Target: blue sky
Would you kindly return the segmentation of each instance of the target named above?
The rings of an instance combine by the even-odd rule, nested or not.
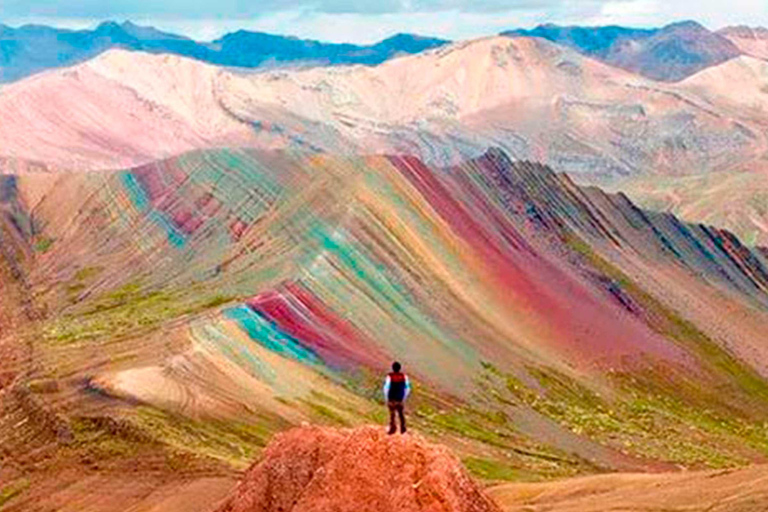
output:
[[[294,35],[331,41],[372,42],[398,32],[412,32],[455,39],[463,39],[496,33],[507,28],[527,27],[546,22],[566,24],[621,24],[637,26],[654,26],[683,19],[694,19],[713,29],[732,24],[768,25],[768,0],[711,0],[309,0],[0,0],[0,22],[14,26],[26,23],[41,23],[70,27],[85,28],[107,19],[121,21],[126,19],[181,33],[200,40],[214,39],[225,32],[241,28]]]

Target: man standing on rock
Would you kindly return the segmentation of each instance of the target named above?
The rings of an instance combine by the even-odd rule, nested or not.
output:
[[[389,434],[395,434],[397,430],[395,414],[399,415],[400,427],[400,432],[404,434],[406,431],[406,427],[404,413],[404,402],[410,392],[410,383],[407,375],[401,372],[401,364],[395,361],[392,365],[392,371],[387,376],[383,388],[384,395],[388,405],[390,417],[390,425]]]

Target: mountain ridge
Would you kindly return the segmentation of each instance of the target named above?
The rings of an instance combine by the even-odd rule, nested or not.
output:
[[[725,27],[717,32],[730,40],[746,54],[764,60],[768,60],[768,28],[761,27],[741,26]]]
[[[129,21],[122,22],[106,21],[91,30],[77,30],[59,29],[42,25],[26,25],[16,28],[0,25],[0,82],[12,82],[44,70],[80,63],[112,48],[119,48],[156,53],[171,53],[222,66],[258,67],[268,63],[286,65],[377,64],[402,53],[413,53],[447,44],[446,40],[406,34],[398,34],[371,45],[337,44],[244,30],[227,34],[211,42],[199,42],[186,37],[135,24]]]
[[[74,64],[89,59],[110,48],[121,48],[159,53],[172,53],[223,66],[238,66],[255,68],[267,65],[292,66],[354,64],[376,65],[399,54],[411,54],[449,44],[449,40],[412,34],[395,34],[373,44],[332,43],[242,29],[225,34],[212,41],[205,42],[128,21],[104,21],[93,29],[72,30],[32,24],[15,27],[0,24],[0,83],[15,81],[43,70]],[[551,23],[542,24],[532,29],[516,29],[505,31],[501,35],[542,37],[576,49],[586,54],[655,79],[670,81],[680,80],[698,70],[743,53],[768,59],[768,43],[763,35],[766,28],[728,27],[712,32],[693,20],[674,22],[661,28],[634,28],[617,25],[601,26],[562,26]],[[646,56],[634,54],[624,43],[649,42],[652,47]]]
[[[677,22],[655,29],[636,29],[614,26],[597,26],[593,27],[546,25],[541,25],[531,30],[519,29],[500,33],[511,37],[526,36],[541,37],[570,47],[584,54],[598,58],[604,62],[655,80],[674,82],[681,80],[697,72],[740,55],[742,51],[731,41],[719,33],[710,31],[697,22],[689,20]]]
[[[306,422],[351,427],[386,421],[379,380],[395,357],[402,361],[414,384],[408,428],[453,449],[473,474],[487,480],[553,478],[610,471],[651,471],[747,464],[765,457],[768,435],[763,426],[768,409],[768,349],[763,342],[768,322],[768,255],[721,229],[683,222],[672,215],[637,208],[626,196],[579,185],[541,164],[513,160],[502,150],[491,148],[476,158],[448,167],[435,167],[407,154],[339,155],[233,149],[197,151],[123,170],[18,176],[6,181],[0,198],[15,218],[0,217],[1,248],[15,239],[23,250],[0,250],[0,286],[9,291],[8,267],[27,282],[28,299],[39,313],[0,340],[0,350],[16,346],[25,357],[7,359],[0,385],[0,438],[17,465],[1,468],[5,482],[33,481],[12,503],[15,509],[114,506],[95,486],[57,486],[67,475],[92,475],[94,458],[110,489],[134,485],[136,471],[123,470],[149,463],[163,476],[179,475],[179,467],[246,469],[274,434]],[[121,507],[131,506],[149,493],[121,497]],[[38,452],[53,464],[37,464]]]

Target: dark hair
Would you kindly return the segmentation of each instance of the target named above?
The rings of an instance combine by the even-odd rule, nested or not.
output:
[[[401,369],[401,365],[400,363],[396,361],[397,362],[393,362],[392,366],[392,370],[395,372],[399,372]]]

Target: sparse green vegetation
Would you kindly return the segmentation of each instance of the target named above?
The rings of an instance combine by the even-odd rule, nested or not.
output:
[[[215,295],[202,304],[201,309],[212,309],[228,303],[234,301],[233,297],[226,296],[222,295]]]
[[[426,420],[432,427],[457,434],[467,438],[473,439],[492,446],[509,449],[515,445],[519,436],[512,437],[513,425],[505,421],[500,422],[492,416],[470,410],[464,406],[444,411],[427,411],[423,409],[416,411],[418,415]]]
[[[311,391],[309,400],[300,400],[300,402],[305,404],[309,410],[315,417],[318,423],[344,427],[352,426],[352,418],[359,417],[362,411],[356,410],[353,406],[326,394],[316,391]]]
[[[679,380],[674,383],[677,396],[690,397],[700,404],[706,403],[712,406],[728,409],[738,408],[743,412],[756,412],[765,418],[768,414],[768,383],[753,369],[740,361],[726,351],[689,321],[685,319],[636,284],[618,269],[596,253],[580,239],[572,235],[569,239],[569,246],[583,257],[590,266],[618,284],[624,292],[635,300],[643,309],[644,320],[661,335],[674,340],[686,349],[699,356],[701,363],[712,371],[713,381],[709,389],[704,389],[700,384],[689,384]],[[663,383],[666,379],[660,373],[649,378],[649,383]],[[760,409],[755,411],[756,399],[761,404]],[[685,389],[679,389],[679,385],[686,385]]]
[[[153,439],[123,420],[104,416],[95,417],[75,417],[69,420],[69,425],[74,439],[70,446],[71,449],[76,450],[83,461],[103,461],[115,458],[127,457],[136,453],[139,446],[153,443]]]
[[[348,427],[352,425],[343,417],[330,408],[318,403],[307,402],[307,404],[319,420],[318,423],[327,424],[334,426],[339,426]]]
[[[30,485],[28,479],[21,479],[0,488],[0,508],[10,501],[24,492]]]
[[[101,274],[105,270],[101,267],[95,266],[88,266],[80,269],[75,273],[74,278],[77,281],[86,281],[91,279]]]
[[[40,253],[44,253],[48,251],[54,243],[54,239],[47,237],[42,237],[35,241],[33,246],[35,251]]]
[[[745,418],[729,416],[685,403],[673,396],[652,392],[642,387],[642,381],[626,375],[614,374],[610,377],[621,393],[609,401],[570,378],[551,369],[532,368],[528,371],[541,387],[541,392],[533,391],[513,375],[503,376],[504,385],[511,396],[498,395],[501,399],[515,400],[550,418],[577,434],[624,452],[657,460],[665,460],[691,467],[711,467],[715,468],[742,465],[758,454],[768,454],[768,425],[751,422]]]
[[[146,406],[141,406],[136,409],[136,414],[127,418],[139,431],[155,440],[178,450],[223,461],[237,468],[244,468],[251,464],[258,453],[267,443],[274,433],[290,427],[288,423],[276,417],[254,417],[253,421],[247,423],[231,420],[227,421],[210,418],[203,420],[196,420]]]
[[[129,283],[89,301],[81,307],[71,310],[51,319],[42,326],[43,339],[50,343],[65,344],[105,338],[115,339],[127,334],[148,331],[166,321],[215,308],[235,299],[219,294],[213,296],[188,290],[160,291],[145,291],[138,282]],[[81,286],[77,283],[68,287],[70,294],[74,290],[71,286]]]
[[[462,462],[470,473],[474,476],[481,479],[491,481],[516,481],[521,480],[532,481],[541,480],[540,475],[503,463],[497,460],[477,457],[465,457]]]
[[[540,445],[517,431],[513,421],[491,401],[483,400],[474,401],[472,406],[466,403],[451,404],[437,398],[427,402],[420,397],[421,403],[411,405],[410,421],[419,431],[448,444],[452,443],[451,439],[459,440],[463,447],[471,446],[462,455],[471,472],[481,478],[495,480],[536,480],[574,475],[580,472],[593,473],[598,469],[591,464],[572,455],[562,453],[550,447]],[[387,421],[385,416],[381,421]]]

